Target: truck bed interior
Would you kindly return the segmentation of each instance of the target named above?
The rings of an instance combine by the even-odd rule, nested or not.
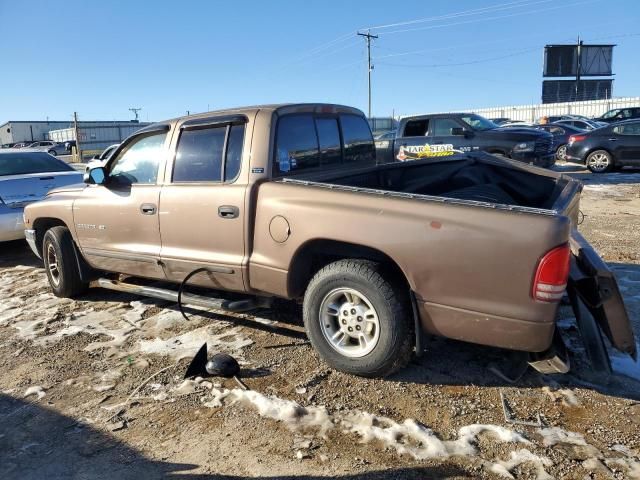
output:
[[[560,179],[489,162],[484,161],[480,158],[465,157],[458,160],[450,159],[443,161],[419,161],[384,165],[363,173],[325,178],[321,181],[332,184],[389,191],[427,195],[546,209],[551,209],[566,183],[565,179]]]

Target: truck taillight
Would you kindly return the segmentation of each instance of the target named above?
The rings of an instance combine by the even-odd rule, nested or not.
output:
[[[582,141],[587,137],[584,135],[570,135],[568,143],[571,144],[572,144],[576,142]]]
[[[553,249],[546,253],[540,261],[538,265],[533,284],[532,295],[535,300],[546,302],[556,302],[560,300],[565,293],[569,271],[570,250],[569,245],[563,245]]]

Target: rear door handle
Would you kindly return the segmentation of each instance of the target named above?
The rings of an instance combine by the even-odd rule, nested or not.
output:
[[[615,138],[610,138],[607,140],[612,141],[616,141],[619,139]]]
[[[218,214],[221,218],[230,219],[237,218],[239,215],[239,208],[235,206],[225,205],[218,207]]]
[[[148,203],[144,203],[140,205],[140,212],[145,215],[153,215],[157,212],[156,211],[157,208],[155,204]]]

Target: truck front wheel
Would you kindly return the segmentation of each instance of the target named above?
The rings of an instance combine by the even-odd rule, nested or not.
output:
[[[43,240],[42,254],[49,283],[55,295],[59,297],[69,298],[74,297],[84,292],[89,286],[81,280],[78,264],[75,259],[73,239],[68,229],[63,226],[56,226],[48,230],[45,234]]]
[[[408,364],[413,348],[412,324],[408,313],[406,292],[399,287],[399,282],[389,281],[390,275],[383,275],[380,264],[364,260],[340,260],[326,266],[313,277],[305,293],[303,308],[304,324],[311,343],[319,354],[332,368],[347,373],[369,377],[379,377],[391,374]]]

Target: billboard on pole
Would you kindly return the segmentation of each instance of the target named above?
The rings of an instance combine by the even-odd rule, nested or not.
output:
[[[614,45],[546,45],[544,52],[544,66],[543,77],[609,76],[612,76],[612,54]],[[580,58],[578,58],[578,47],[580,51]],[[580,64],[580,71],[578,74],[578,64]]]

